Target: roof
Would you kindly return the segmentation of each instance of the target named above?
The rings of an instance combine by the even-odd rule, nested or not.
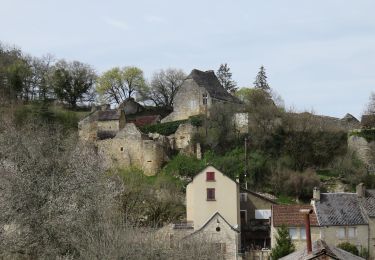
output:
[[[321,259],[320,256],[328,256],[334,259],[341,260],[363,260],[365,259],[355,255],[354,255],[346,251],[331,245],[328,245],[325,241],[321,240],[316,240],[312,245],[312,251],[310,254],[307,252],[307,248],[294,252],[284,257],[280,258],[280,260],[304,260],[317,259]]]
[[[375,217],[375,190],[371,189],[373,190],[366,190],[365,196],[364,198],[360,198],[362,205],[369,217]]]
[[[272,220],[273,226],[278,227],[283,225],[296,227],[294,226],[303,226],[305,225],[303,212],[302,214],[300,211],[302,209],[307,209],[309,210],[314,208],[310,205],[273,205],[272,208]],[[313,226],[318,226],[318,223],[317,218],[315,213],[313,212],[310,216],[310,225]]]
[[[118,110],[106,110],[104,111],[98,111],[98,119],[99,121],[103,121],[118,120],[120,118],[120,114]]]
[[[237,103],[241,103],[241,101],[237,98],[228,93],[221,84],[215,74],[214,71],[202,71],[195,69],[193,69],[189,76],[188,75],[187,79],[192,79],[201,87],[205,88],[210,96],[215,99],[217,99],[225,101]]]
[[[352,122],[359,123],[359,120],[351,114],[349,113],[348,113],[340,120],[348,122]]]
[[[360,200],[356,193],[321,193],[319,201],[315,201],[315,210],[320,226],[343,225],[367,225],[368,222],[361,209]]]
[[[240,190],[245,192],[248,193],[249,193],[257,197],[268,201],[269,202],[274,203],[272,204],[277,204],[276,200],[277,198],[271,194],[267,193],[255,192],[242,187],[240,187]]]
[[[137,117],[133,120],[129,120],[128,122],[132,122],[133,123],[138,127],[140,127],[153,124],[159,121],[160,121],[160,115],[151,115],[147,116],[141,116]]]

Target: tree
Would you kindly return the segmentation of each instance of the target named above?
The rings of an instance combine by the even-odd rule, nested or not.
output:
[[[237,90],[237,86],[236,82],[232,80],[232,74],[228,65],[225,63],[226,64],[221,64],[218,70],[217,71],[217,77],[222,86],[230,93],[230,92],[235,91]]]
[[[267,77],[266,75],[264,66],[261,66],[259,71],[256,77],[256,79],[254,83],[255,88],[258,88],[264,90],[264,91],[269,93],[271,89],[270,88],[268,83],[267,82]]]
[[[172,109],[175,95],[179,89],[183,82],[186,77],[186,75],[182,70],[169,68],[171,69],[161,70],[154,73],[152,78],[150,87],[147,88],[142,95],[145,99],[151,100],[156,106],[163,107],[170,109]]]
[[[54,92],[59,99],[66,102],[73,108],[77,107],[77,102],[85,96],[93,86],[96,79],[96,75],[93,69],[89,65],[76,61],[71,62],[67,62],[64,60],[60,60],[55,64],[54,69],[52,81],[53,81]]]
[[[272,260],[276,260],[291,253],[295,251],[295,247],[289,235],[289,232],[286,226],[282,226],[277,230],[276,245],[272,250],[271,253]]]
[[[134,96],[137,93],[141,93],[145,91],[146,85],[142,70],[136,67],[122,67],[124,68],[115,67],[105,72],[99,77],[98,82],[97,91],[101,97],[101,98],[110,103],[114,103],[118,105],[127,99]]]
[[[338,243],[337,247],[353,254],[358,256],[359,255],[359,251],[356,246],[348,242],[343,242],[339,244]]]
[[[375,92],[372,92],[370,95],[369,101],[367,107],[366,112],[365,110],[365,114],[371,115],[375,115]]]

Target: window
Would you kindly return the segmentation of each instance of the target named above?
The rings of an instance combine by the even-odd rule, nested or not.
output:
[[[292,240],[294,240],[298,239],[298,235],[297,228],[289,228],[289,235]]]
[[[300,239],[302,240],[306,240],[306,232],[305,228],[300,228]]]
[[[203,105],[206,105],[207,104],[207,100],[208,98],[207,93],[203,94],[202,95],[203,101]]]
[[[246,202],[247,200],[247,193],[240,193],[240,201],[242,202]]]
[[[206,172],[206,181],[215,181],[215,172]]]
[[[339,227],[336,232],[336,234],[337,238],[341,239],[345,239],[345,228],[343,227]]]
[[[120,151],[123,151],[123,147],[122,148],[121,146]]]
[[[215,189],[213,188],[207,188],[207,200],[210,201],[214,201],[215,199]]]
[[[247,222],[247,211],[245,210],[240,210],[240,218],[241,224],[246,224]]]
[[[269,219],[271,216],[271,210],[255,210],[255,219]]]
[[[353,238],[357,237],[357,234],[356,227],[348,227],[348,238]]]

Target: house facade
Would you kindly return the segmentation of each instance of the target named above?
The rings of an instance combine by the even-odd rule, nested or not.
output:
[[[209,108],[216,102],[233,103],[240,103],[240,101],[235,97],[228,93],[220,83],[215,74],[214,71],[202,71],[194,69],[184,81],[174,97],[174,103],[173,112],[163,119],[162,122],[167,122],[187,119],[191,116],[208,113]]]
[[[194,177],[192,181],[187,185],[186,192],[186,200],[187,222],[192,224],[194,231],[189,237],[204,237],[204,240],[220,245],[221,250],[225,251],[226,259],[238,259],[238,252],[241,247],[240,230],[240,212],[239,189],[239,184],[234,181],[212,166],[208,166]]]
[[[286,226],[289,230],[289,234],[296,249],[297,250],[301,250],[306,247],[306,234],[304,217],[300,210],[311,210],[314,208],[310,205],[272,205],[271,228],[271,244],[272,248],[276,246],[276,241],[277,233],[278,229],[282,226]],[[320,239],[320,229],[315,212],[310,215],[311,237],[313,242]]]

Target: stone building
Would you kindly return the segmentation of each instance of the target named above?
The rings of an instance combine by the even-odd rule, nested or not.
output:
[[[255,192],[241,187],[240,200],[240,208],[241,230],[241,243],[242,247],[247,251],[251,249],[271,248],[270,237],[270,227],[271,210],[272,206],[277,204],[275,201],[277,198],[269,194]]]
[[[305,226],[304,217],[299,210],[312,209],[314,208],[310,205],[272,205],[271,230],[271,244],[273,249],[276,245],[277,230],[283,225],[287,227],[289,231],[289,234],[296,248],[296,250],[300,250],[306,247],[306,233]],[[310,215],[311,234],[312,242],[320,238],[320,230],[316,215],[314,213]]]
[[[208,113],[209,108],[216,102],[235,103],[240,103],[240,101],[235,97],[228,93],[220,83],[215,74],[214,71],[202,71],[194,69],[187,78],[186,78],[174,97],[174,108],[173,112],[163,119],[162,122],[167,122],[187,119],[191,116]]]

